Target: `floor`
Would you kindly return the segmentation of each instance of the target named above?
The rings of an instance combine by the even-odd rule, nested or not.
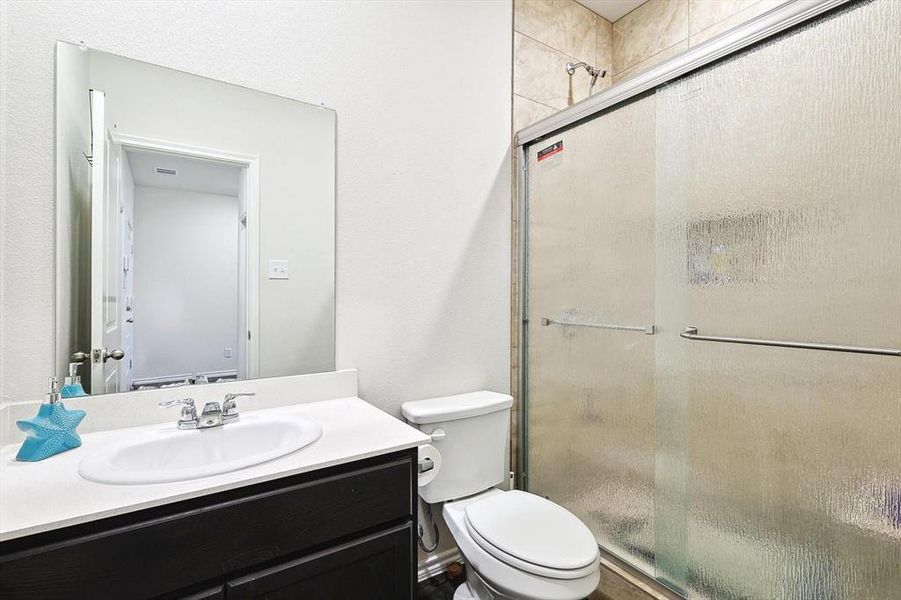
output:
[[[465,576],[460,579],[452,579],[445,573],[444,573],[419,582],[417,589],[417,600],[452,600],[455,590]]]
[[[597,589],[585,600],[684,600],[684,598],[664,587],[649,576],[635,569],[615,556],[601,549],[600,580]],[[466,578],[465,565],[459,561],[448,566],[447,571],[423,581],[419,582],[417,589],[417,600],[452,600],[456,589]]]
[[[606,567],[601,567],[601,579],[597,590],[586,600],[669,600],[670,596],[660,596],[648,593],[631,584],[615,572]],[[417,600],[452,600],[457,586],[465,580],[465,572],[461,567],[458,574],[452,577],[446,573],[441,574],[420,582],[417,588]]]

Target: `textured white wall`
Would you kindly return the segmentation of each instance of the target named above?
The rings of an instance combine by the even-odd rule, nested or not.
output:
[[[359,367],[361,396],[395,414],[404,400],[481,388],[509,390],[509,340],[511,9],[509,2],[433,2],[397,3],[367,2],[228,3],[186,2],[0,2],[0,85],[2,138],[0,172],[2,247],[0,254],[0,390],[3,402],[32,399],[43,392],[53,364],[54,310],[54,167],[54,41],[61,39],[286,96],[325,104],[338,112],[337,273],[337,367]]]

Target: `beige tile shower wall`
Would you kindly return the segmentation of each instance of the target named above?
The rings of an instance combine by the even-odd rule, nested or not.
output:
[[[613,25],[613,64],[611,82],[615,83],[627,79],[719,34],[790,0],[649,0],[618,20]]]
[[[612,44],[612,24],[573,0],[514,0],[514,45],[513,86],[514,90],[513,129],[516,131],[549,115],[610,86],[613,61]],[[599,79],[592,90],[590,84],[590,77],[583,68],[570,77],[565,70],[566,62],[586,62],[608,71],[607,77]]]

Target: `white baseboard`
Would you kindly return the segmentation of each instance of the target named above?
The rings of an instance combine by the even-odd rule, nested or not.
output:
[[[428,578],[444,572],[447,566],[454,562],[462,562],[461,556],[456,548],[451,548],[430,556],[418,564],[418,581],[422,581]]]
[[[136,390],[139,386],[146,385],[155,385],[177,383],[183,382],[188,378],[193,378],[202,376],[206,376],[210,379],[229,378],[237,378],[237,370],[223,370],[221,371],[195,372],[189,373],[181,373],[150,377],[140,378],[136,378],[131,381],[132,388]]]

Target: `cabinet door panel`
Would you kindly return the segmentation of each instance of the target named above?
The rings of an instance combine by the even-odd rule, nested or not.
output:
[[[300,598],[307,600],[331,600],[345,598],[366,598],[370,600],[400,600],[413,598],[413,554],[412,525],[408,523],[403,525],[308,556],[278,565],[229,582],[226,587],[226,600],[248,600],[252,599],[285,600]]]

